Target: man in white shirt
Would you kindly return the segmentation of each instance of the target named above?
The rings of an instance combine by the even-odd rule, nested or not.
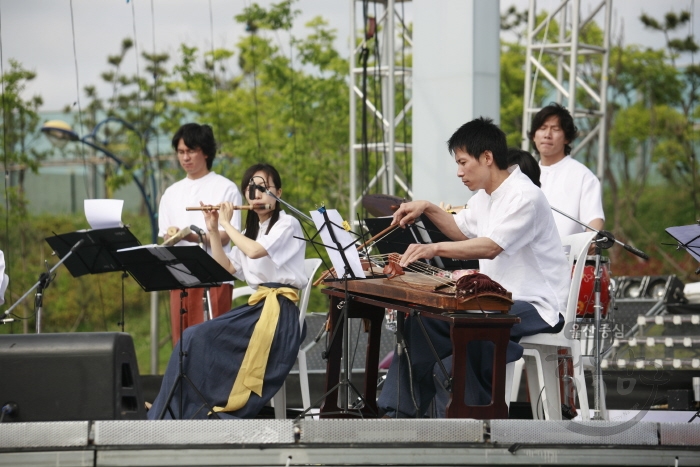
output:
[[[186,177],[170,186],[163,194],[159,207],[159,235],[166,240],[185,227],[194,226],[202,230],[202,238],[195,231],[187,235],[175,245],[182,246],[203,244],[211,256],[211,249],[203,214],[199,211],[186,211],[187,206],[199,206],[200,201],[208,205],[217,205],[225,200],[239,206],[242,202],[242,196],[236,184],[226,178],[211,171],[212,165],[216,155],[216,143],[211,126],[188,123],[179,128],[172,140],[172,147],[176,151],[179,163],[186,173]],[[183,330],[194,324],[200,323],[204,320],[203,302],[204,288],[187,289],[187,295],[181,303],[181,290],[171,290],[170,303],[171,325],[173,346],[180,339],[180,311],[183,307],[187,311],[183,317]],[[231,309],[233,285],[229,283],[218,287],[210,288],[212,314],[215,318]],[[225,231],[220,230],[221,242],[226,252],[230,251],[230,240]],[[235,211],[231,224],[240,229],[241,224],[240,211]]]
[[[507,160],[508,156],[505,134],[488,119],[479,118],[459,127],[448,142],[448,147],[457,164],[457,175],[469,190],[478,192],[470,198],[466,208],[454,215],[427,201],[416,201],[402,204],[394,215],[394,222],[404,227],[421,215],[425,215],[453,241],[431,244],[411,244],[402,257],[401,265],[437,256],[468,260],[479,259],[480,270],[512,293],[515,303],[510,312],[522,320],[511,329],[511,341],[507,353],[508,362],[521,358],[523,348],[515,343],[523,336],[547,332],[558,332],[564,325],[560,312],[564,311],[570,283],[568,267],[549,204],[539,188],[514,165],[509,171]],[[423,415],[435,392],[433,377],[434,358],[420,328],[407,317],[404,328],[411,364],[413,387],[411,391],[407,360],[398,355],[394,356],[378,404],[389,417],[416,417],[415,397],[419,417]],[[466,385],[466,402],[470,405],[487,405],[491,399],[491,348],[486,342],[472,342],[479,348],[469,348],[469,364]],[[423,323],[440,358],[444,359],[452,353],[448,325],[442,321],[425,319]]]
[[[535,150],[540,156],[540,179],[542,190],[551,206],[559,210],[597,230],[603,230],[604,218],[601,185],[598,179],[586,166],[570,157],[571,143],[576,137],[577,131],[572,117],[567,109],[558,104],[554,103],[543,108],[534,116],[529,136]],[[553,212],[560,238],[587,230],[584,227],[559,213]]]

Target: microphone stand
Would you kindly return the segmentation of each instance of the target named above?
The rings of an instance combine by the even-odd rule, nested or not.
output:
[[[277,196],[268,189],[260,185],[252,185],[259,191],[263,192],[275,199],[276,201],[281,203],[291,211],[298,216],[308,221],[309,223],[314,224],[314,222],[312,218],[306,214],[302,212],[289,203],[288,203]]]
[[[568,218],[591,231],[596,232],[599,236],[594,240],[595,246],[594,293],[594,325],[595,329],[593,355],[594,363],[593,383],[594,399],[594,415],[593,420],[603,420],[608,417],[602,414],[601,405],[601,390],[603,382],[601,367],[601,339],[600,332],[602,304],[601,303],[601,257],[602,249],[609,249],[616,243],[620,244],[628,251],[646,260],[650,257],[640,250],[618,240],[610,232],[593,228],[587,224],[569,215],[554,207],[550,206],[552,210]],[[579,365],[583,362],[577,362]]]
[[[47,271],[41,273],[37,282],[6,311],[4,313],[0,319],[0,323],[4,323],[13,321],[13,318],[7,318],[14,309],[35,289],[37,289],[35,298],[36,318],[36,332],[38,335],[41,331],[41,319],[43,304],[43,290],[47,288],[54,276],[54,271],[62,264],[81,246],[85,239],[81,239],[74,245],[66,255],[62,258],[49,270],[47,266]]]

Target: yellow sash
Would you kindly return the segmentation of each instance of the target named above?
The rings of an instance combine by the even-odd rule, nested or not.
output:
[[[265,300],[259,320],[256,324],[248,346],[225,407],[215,406],[213,412],[230,412],[238,410],[247,403],[251,392],[255,392],[258,396],[262,395],[263,380],[271,346],[279,318],[280,308],[277,296],[281,295],[293,301],[298,301],[299,297],[296,290],[288,287],[277,288],[275,289],[261,286],[249,297],[248,304],[252,306],[260,301]]]

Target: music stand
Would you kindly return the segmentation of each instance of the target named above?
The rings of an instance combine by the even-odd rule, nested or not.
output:
[[[342,409],[341,414],[352,414],[351,409],[353,411],[350,388],[364,404],[364,397],[351,381],[351,371],[349,345],[349,293],[347,287],[348,280],[366,277],[365,276],[355,243],[351,236],[351,232],[346,230],[341,226],[342,220],[337,210],[327,210],[323,208],[316,211],[311,212],[313,220],[317,228],[317,233],[308,241],[315,243],[316,236],[320,235],[326,249],[337,274],[343,271],[339,278],[345,283],[345,294],[346,298],[341,315],[343,334],[342,333],[343,364],[342,377],[338,383],[319,398],[319,402],[337,389],[342,400],[340,405]],[[330,338],[331,343],[337,336],[337,326]],[[307,409],[299,416],[301,417],[311,409]],[[358,410],[359,416],[363,415]]]
[[[678,242],[677,248],[683,248],[695,259],[700,262],[700,222],[691,225],[670,227],[665,229],[666,232]],[[700,274],[700,266],[695,272],[696,274]]]
[[[96,274],[108,272],[123,271],[122,265],[115,254],[117,250],[139,246],[141,242],[125,227],[79,231],[52,236],[45,239],[60,258],[66,256],[78,241],[84,240],[80,248],[65,261],[65,266],[74,277],[79,277],[86,274]]]
[[[78,277],[88,274],[95,274],[122,271],[122,293],[124,289],[124,281],[126,274],[115,253],[118,249],[138,246],[140,243],[127,227],[116,227],[102,229],[84,230],[67,233],[44,238],[59,258],[65,259],[64,264],[73,277]],[[125,317],[124,302],[122,298],[121,320],[118,324],[124,333]],[[70,254],[72,247],[81,241],[81,248]]]
[[[116,256],[121,262],[126,270],[146,292],[180,289],[182,299],[186,296],[186,288],[214,287],[233,280],[233,276],[220,265],[208,254],[198,246],[171,247],[154,245],[148,245],[139,247],[123,249],[116,252]],[[186,374],[184,370],[184,359],[186,355],[182,348],[183,316],[185,310],[181,309],[180,318],[181,322],[180,331],[179,374],[170,390],[158,419],[163,419],[166,410],[168,410],[176,388],[180,387],[180,416],[182,416],[184,409],[182,380],[186,381],[195,392],[203,403],[213,412],[213,406],[208,402],[194,383]]]

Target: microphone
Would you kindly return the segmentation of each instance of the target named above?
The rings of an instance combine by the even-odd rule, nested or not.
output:
[[[645,260],[649,260],[649,256],[647,254],[640,250],[627,244],[626,244],[622,246],[628,251],[636,255]],[[697,275],[697,270],[696,273]]]
[[[251,179],[249,183],[248,190],[248,196],[251,200],[255,198],[256,190],[266,194],[267,190],[264,186],[263,186],[255,184],[255,182]]]
[[[205,233],[204,230],[195,225],[190,225],[190,230],[196,233],[199,237],[200,241],[200,245],[203,245],[204,241],[204,237]]]
[[[190,230],[194,232],[200,236],[201,238],[205,233],[202,229],[195,225],[191,225],[190,228]]]

